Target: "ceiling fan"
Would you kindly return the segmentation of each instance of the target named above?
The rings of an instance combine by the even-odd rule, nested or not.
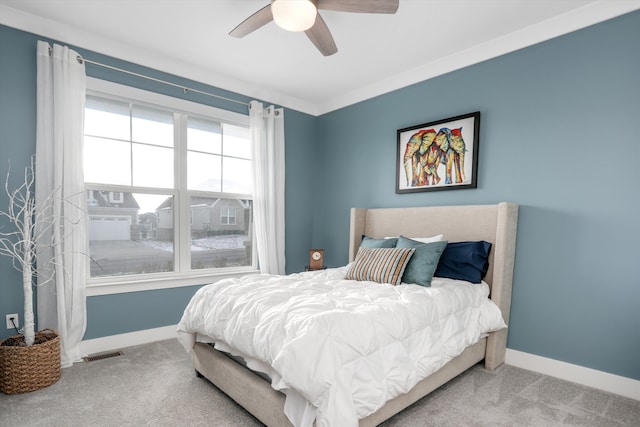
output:
[[[393,14],[398,10],[399,0],[272,0],[270,4],[257,11],[242,22],[229,33],[233,37],[242,38],[273,20],[277,25],[286,30],[293,31],[303,31],[320,52],[325,56],[329,56],[337,52],[337,48],[330,31],[318,11],[319,9],[343,12]]]

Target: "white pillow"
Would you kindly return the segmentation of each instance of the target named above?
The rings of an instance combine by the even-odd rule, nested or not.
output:
[[[423,243],[429,243],[441,241],[443,240],[443,234],[440,234],[435,236],[429,237],[412,237],[404,236],[412,240],[414,240]],[[385,239],[396,238],[394,237],[385,237]]]

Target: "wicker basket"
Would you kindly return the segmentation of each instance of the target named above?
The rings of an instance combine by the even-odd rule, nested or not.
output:
[[[33,346],[6,345],[11,341],[19,341],[24,342],[24,337],[20,335],[10,337],[0,342],[0,391],[6,394],[18,394],[37,390],[48,386],[56,382],[60,377],[61,370],[60,359],[60,337],[57,332],[51,329],[45,329],[35,333],[35,340]]]

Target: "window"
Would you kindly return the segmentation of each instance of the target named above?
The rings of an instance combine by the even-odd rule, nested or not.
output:
[[[251,159],[248,120],[246,116],[135,89],[90,79],[85,108],[84,164],[89,224],[89,286],[162,282],[161,287],[195,283],[185,279],[204,276],[253,271],[257,265],[253,258]]]
[[[228,207],[224,207],[222,208],[221,209],[221,218],[220,223],[223,225],[235,225],[236,223],[236,208]]]
[[[120,192],[109,192],[109,202],[115,204],[122,204],[124,201],[124,193]]]
[[[92,207],[96,205],[96,201],[94,197],[94,192],[90,190],[88,191],[87,192],[87,203],[89,207]]]

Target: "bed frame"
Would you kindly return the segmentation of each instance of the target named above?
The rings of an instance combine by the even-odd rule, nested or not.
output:
[[[353,261],[363,234],[377,239],[388,236],[426,237],[444,233],[444,239],[450,242],[477,240],[484,240],[492,243],[489,269],[485,279],[491,289],[490,298],[500,307],[505,323],[509,321],[518,214],[518,205],[510,203],[501,203],[494,205],[453,206],[373,209],[352,208],[349,249],[349,260]],[[269,426],[292,426],[284,413],[284,395],[272,388],[269,382],[206,344],[196,343],[193,353],[194,368],[263,423]],[[391,417],[466,370],[483,360],[487,369],[492,371],[504,362],[506,349],[507,329],[491,334],[474,345],[467,348],[463,353],[417,384],[412,390],[389,401],[376,412],[360,420],[360,426],[374,426]]]

